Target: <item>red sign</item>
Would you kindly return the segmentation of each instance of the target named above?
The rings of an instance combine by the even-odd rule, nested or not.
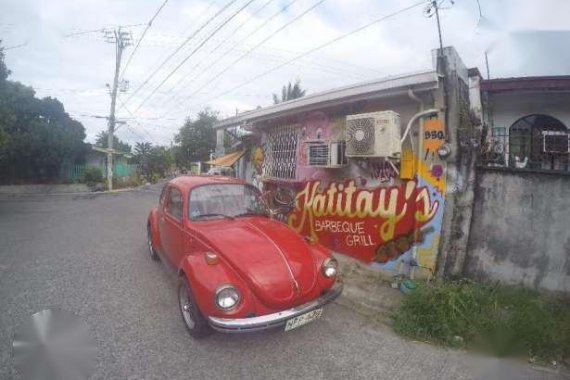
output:
[[[374,261],[385,262],[396,258],[407,250],[413,244],[421,240],[422,234],[420,228],[429,222],[437,212],[440,203],[436,201],[432,203],[427,187],[418,187],[415,181],[403,182],[399,187],[380,187],[369,190],[356,188],[354,181],[343,183],[332,183],[322,190],[320,181],[306,183],[305,187],[296,195],[295,208],[288,218],[289,225],[299,232],[336,251],[348,254],[364,261],[370,262]]]

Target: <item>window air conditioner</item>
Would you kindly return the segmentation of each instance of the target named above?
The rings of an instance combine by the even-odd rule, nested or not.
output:
[[[307,162],[308,166],[327,167],[339,167],[346,164],[345,149],[345,141],[309,141],[306,143],[307,155]]]
[[[395,158],[400,156],[401,152],[401,144],[400,115],[393,111],[384,111],[371,113],[352,115],[348,115],[346,119],[346,156],[351,157],[388,157]]]
[[[567,131],[542,131],[543,139],[543,153],[570,153],[570,133]]]

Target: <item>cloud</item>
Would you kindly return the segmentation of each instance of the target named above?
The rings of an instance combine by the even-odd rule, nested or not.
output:
[[[297,1],[284,12],[279,11],[291,1],[273,0],[260,11],[268,0],[256,0],[194,54],[145,104],[136,115],[135,122],[119,102],[117,115],[130,123],[118,130],[119,137],[130,142],[145,140],[168,144],[185,119],[208,105],[226,115],[272,103],[271,94],[280,91],[281,85],[299,78],[310,93],[384,76],[431,68],[431,49],[438,47],[435,19],[425,17],[421,6],[379,23],[254,81],[250,79],[322,44],[383,16],[415,3],[411,0],[328,0],[270,39],[252,53],[242,59],[217,80],[212,79],[245,53],[314,4],[318,0]],[[0,23],[4,47],[30,41],[26,47],[7,51],[6,58],[13,79],[35,87],[39,96],[55,96],[63,102],[67,110],[85,125],[89,142],[106,127],[105,119],[89,117],[108,114],[111,102],[105,85],[112,82],[115,58],[113,46],[105,42],[99,32],[63,38],[71,32],[147,22],[160,4],[161,0],[58,0],[4,0]],[[480,0],[484,18],[480,18],[476,0],[459,2],[441,12],[444,45],[455,46],[468,67],[479,66],[484,73],[484,52],[497,39],[501,41],[490,53],[491,73],[495,76],[568,74],[567,16],[570,12],[570,2],[563,0],[530,1],[506,0]],[[130,89],[120,97],[124,102],[184,40],[216,14],[228,0],[194,1],[170,0],[147,34],[127,69],[125,77],[130,83]],[[127,109],[135,110],[179,63],[225,19],[245,4],[247,0],[238,0],[205,27],[128,101]],[[136,42],[145,25],[129,27]],[[238,44],[274,14],[279,14],[260,30]],[[132,51],[132,46],[125,51],[125,62]],[[235,91],[227,91],[241,84],[245,84]]]

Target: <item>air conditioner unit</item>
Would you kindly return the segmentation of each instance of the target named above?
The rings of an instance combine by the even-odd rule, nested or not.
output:
[[[384,111],[371,113],[352,115],[346,116],[346,156],[351,157],[390,157],[395,158],[400,156],[401,152],[401,141],[400,118],[399,114],[393,111]]]
[[[567,131],[542,131],[543,139],[543,153],[570,153],[570,133]]]
[[[345,141],[307,141],[306,146],[307,166],[328,167],[339,167],[346,164],[345,147]]]

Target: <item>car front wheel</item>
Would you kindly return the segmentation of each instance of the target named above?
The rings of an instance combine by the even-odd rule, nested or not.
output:
[[[195,338],[203,338],[211,334],[212,330],[207,321],[198,308],[194,297],[186,278],[182,277],[178,289],[179,308],[184,322],[191,336]]]

